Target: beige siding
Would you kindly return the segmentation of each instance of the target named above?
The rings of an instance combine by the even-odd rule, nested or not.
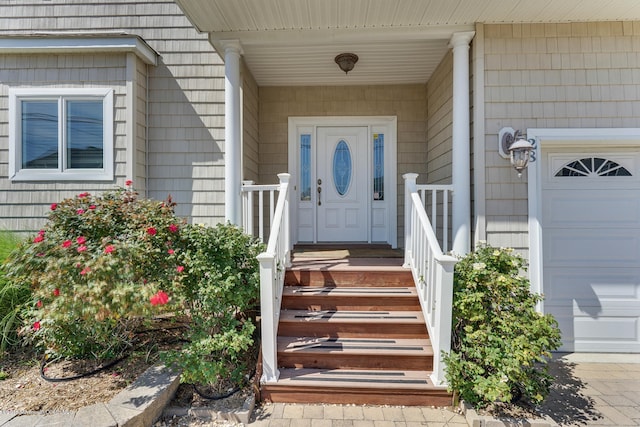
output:
[[[259,175],[258,164],[259,160],[258,155],[259,150],[258,146],[259,140],[259,114],[258,85],[243,61],[242,72],[242,80],[243,84],[242,88],[243,98],[243,180],[251,180],[258,183]]]
[[[147,113],[148,109],[147,102],[147,76],[148,69],[146,64],[137,58],[136,67],[136,75],[135,86],[136,98],[135,125],[136,129],[135,134],[135,163],[133,180],[136,188],[143,194],[147,194],[147,156],[146,145]]]
[[[135,92],[135,131],[127,135],[125,103],[121,76],[114,80],[112,73],[124,73],[125,60],[121,58],[117,66],[106,72],[103,58],[112,55],[78,55],[0,56],[0,73],[4,73],[0,81],[0,176],[7,176],[6,101],[8,78],[13,86],[52,85],[106,85],[116,81],[116,167],[117,183],[122,184],[129,170],[134,172],[136,184],[152,198],[165,199],[169,193],[178,204],[177,213],[197,223],[216,223],[224,219],[224,65],[203,33],[199,35],[172,0],[152,0],[104,2],[99,0],[79,0],[72,2],[49,2],[14,0],[0,1],[0,35],[39,32],[124,32],[140,36],[161,55],[158,67],[137,64]],[[6,227],[37,230],[48,205],[66,194],[82,190],[99,190],[102,186],[78,184],[73,188],[67,184],[52,183],[29,187],[24,184],[12,185],[11,198],[5,203],[13,207],[15,218],[8,217]],[[135,146],[134,167],[126,166],[127,150],[123,140]],[[32,196],[43,199],[33,214],[30,205]],[[94,58],[78,67],[76,58]],[[23,58],[19,69],[14,66],[18,58]],[[30,194],[41,189],[46,191],[36,196]],[[1,186],[9,185],[5,179]]]
[[[109,87],[114,90],[115,120],[114,128],[115,172],[116,177],[125,177],[126,165],[127,136],[125,131],[126,111],[126,63],[124,54],[69,55],[0,55],[0,195],[0,229],[8,229],[21,232],[40,228],[51,203],[84,191],[94,192],[114,187],[112,183],[88,182],[84,183],[72,182],[10,182],[8,178],[9,163],[8,146],[8,96],[9,88],[35,87]]]
[[[398,141],[397,145],[398,167],[397,188],[398,212],[398,236],[403,236],[404,195],[402,175],[409,172],[415,172],[426,178],[427,170],[426,137],[426,85],[390,85],[384,86],[296,87],[263,87],[259,89],[260,121],[260,183],[277,183],[277,173],[287,171],[288,133],[288,116],[397,116]],[[403,237],[399,237],[399,244],[403,245]]]
[[[640,57],[637,50],[640,45],[640,22],[603,22],[597,23],[504,25],[485,25],[485,61],[486,133],[485,137],[486,157],[486,192],[487,240],[494,245],[516,247],[525,253],[528,247],[527,220],[528,211],[526,174],[520,180],[507,161],[497,154],[497,134],[502,127],[509,126],[516,129],[539,128],[640,127]]]
[[[452,173],[452,144],[453,72],[453,54],[449,51],[432,75],[427,85],[427,176],[427,182],[431,184],[450,184]]]

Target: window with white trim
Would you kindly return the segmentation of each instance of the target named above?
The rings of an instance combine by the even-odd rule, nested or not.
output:
[[[9,89],[9,149],[10,153],[9,164],[10,180],[15,181],[38,181],[79,180],[100,181],[113,179],[113,128],[114,124],[113,101],[113,89],[106,88],[68,89],[31,88],[27,89]]]

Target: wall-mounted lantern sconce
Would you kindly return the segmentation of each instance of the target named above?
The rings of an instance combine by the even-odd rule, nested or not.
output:
[[[520,131],[509,127],[506,127],[501,129],[498,136],[499,152],[502,157],[510,159],[512,165],[517,172],[520,178],[523,170],[529,165],[530,153],[535,147],[527,140],[523,137]]]
[[[336,56],[334,60],[338,65],[341,70],[346,74],[353,69],[359,58],[356,54],[350,53],[341,53]]]

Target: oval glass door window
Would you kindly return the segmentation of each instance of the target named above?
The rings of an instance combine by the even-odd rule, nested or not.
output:
[[[344,196],[348,191],[350,185],[352,172],[352,164],[351,153],[348,145],[344,140],[340,140],[335,149],[333,157],[333,177],[335,188],[339,195]]]

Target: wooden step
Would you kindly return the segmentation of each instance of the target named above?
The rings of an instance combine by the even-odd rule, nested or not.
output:
[[[420,310],[420,305],[415,287],[385,287],[381,288],[363,287],[327,287],[285,286],[283,291],[282,308],[286,309],[307,310],[354,310],[377,311],[384,310],[405,311]]]
[[[406,370],[433,370],[433,352],[429,339],[360,338],[324,338],[302,337],[278,337],[278,363],[280,367],[297,368],[315,368],[336,369],[340,368],[355,369],[396,369],[400,367]]]
[[[291,286],[350,287],[400,287],[413,286],[413,280],[411,271],[402,267],[395,260],[387,265],[376,265],[376,260],[360,259],[360,260],[345,262],[341,260],[319,260],[315,262],[294,263],[285,273],[285,285]]]
[[[358,337],[423,338],[428,338],[424,318],[421,311],[342,311],[324,310],[320,311],[300,310],[281,310],[278,334],[279,336],[310,337],[337,337],[341,338]]]
[[[262,385],[261,394],[262,399],[273,402],[307,403],[311,402],[326,403],[427,406],[450,406],[453,400],[444,388],[434,386],[429,377],[430,371],[378,370],[363,370],[334,369],[330,370],[285,368],[280,370],[280,376],[277,384]]]

